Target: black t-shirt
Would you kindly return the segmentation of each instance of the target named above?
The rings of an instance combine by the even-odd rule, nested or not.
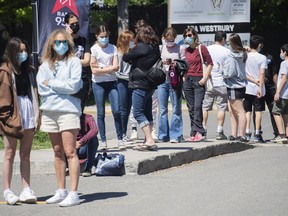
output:
[[[267,59],[267,69],[265,71],[265,85],[267,86],[271,86],[271,87],[275,85],[273,81],[273,77],[277,72],[275,63],[273,57],[269,54],[265,54],[265,55]]]
[[[77,36],[79,37],[74,39],[75,51],[75,55],[80,59],[84,59],[84,54],[86,53],[90,53],[90,49],[88,40],[86,38],[79,36]],[[90,67],[88,66],[82,68],[82,79],[84,74],[90,76]]]
[[[15,73],[16,84],[17,94],[19,96],[28,96],[29,89],[31,85],[30,86],[30,81],[28,73],[23,73],[19,74],[19,75]]]

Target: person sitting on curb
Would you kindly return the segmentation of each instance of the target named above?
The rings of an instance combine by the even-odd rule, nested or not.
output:
[[[92,175],[91,168],[92,168],[95,157],[99,144],[97,136],[98,132],[98,127],[95,120],[93,116],[89,114],[85,114],[83,111],[84,109],[84,105],[83,101],[81,105],[82,107],[82,114],[80,117],[80,129],[77,135],[77,139],[76,144],[77,154],[80,160],[86,159],[85,164],[85,168],[82,174],[83,177],[88,177]]]

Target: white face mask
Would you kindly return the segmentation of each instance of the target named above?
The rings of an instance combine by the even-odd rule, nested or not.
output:
[[[173,47],[175,44],[174,40],[173,42],[166,42],[166,46],[169,47]]]

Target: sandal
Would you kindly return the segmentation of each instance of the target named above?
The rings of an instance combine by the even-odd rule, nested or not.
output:
[[[150,145],[144,144],[149,151],[156,151],[158,147],[156,144]]]
[[[140,145],[136,145],[138,146],[133,147],[133,150],[142,151],[148,151],[148,149],[146,145],[142,144]]]
[[[158,147],[158,146],[154,144],[152,145],[143,144],[133,147],[133,150],[144,151],[156,151]]]

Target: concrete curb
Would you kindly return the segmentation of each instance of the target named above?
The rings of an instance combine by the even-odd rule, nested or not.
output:
[[[119,152],[117,149],[117,140],[109,140],[109,145],[110,147],[108,152],[116,152],[125,155],[125,166],[126,174],[139,174],[137,175],[147,174],[152,172],[182,165],[220,155],[238,152],[256,147],[253,145],[245,144],[238,142],[230,142],[228,141],[224,142],[208,140],[208,141],[201,143],[191,143],[187,142],[174,144],[170,143],[158,143],[158,151],[152,152],[140,152],[132,150],[133,146],[131,145],[127,145],[127,151]],[[54,154],[52,149],[45,149],[43,150],[33,150],[31,153],[31,175],[40,174],[55,174],[54,165]],[[15,174],[20,174],[20,160],[17,150],[13,169]],[[0,152],[0,157],[4,159],[4,153],[2,149]],[[0,168],[2,171],[3,160],[0,163]],[[139,144],[138,142],[133,144]]]
[[[167,155],[161,155],[142,160],[134,162],[126,162],[125,164],[126,174],[148,174],[148,173],[173,167],[179,166],[190,163],[196,161],[207,159],[212,157],[229,153],[234,153],[242,151],[249,149],[256,147],[255,146],[238,142],[229,142],[231,143],[226,143],[215,145],[213,145],[201,148],[192,148],[188,150],[181,152],[171,153]]]

